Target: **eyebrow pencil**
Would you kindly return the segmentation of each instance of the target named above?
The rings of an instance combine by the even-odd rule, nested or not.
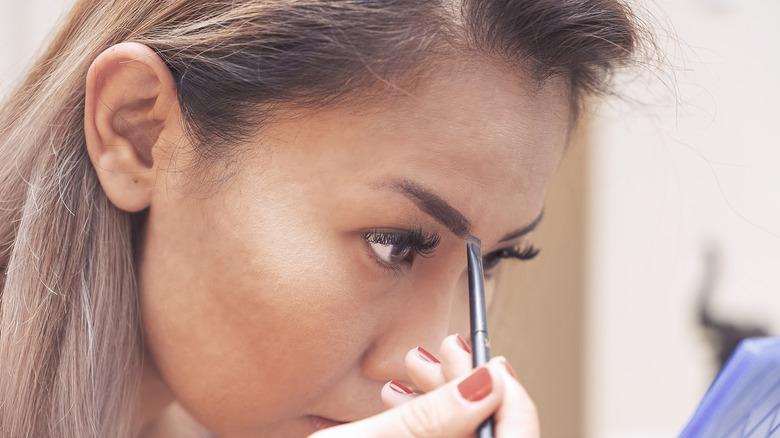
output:
[[[470,316],[473,367],[477,367],[489,361],[490,357],[485,297],[483,268],[481,250],[481,241],[474,236],[469,234],[467,240],[467,250]],[[491,416],[477,428],[477,438],[494,438],[493,416]]]

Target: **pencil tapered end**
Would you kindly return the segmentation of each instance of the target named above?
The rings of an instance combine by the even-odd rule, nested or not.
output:
[[[467,237],[467,243],[470,244],[476,245],[479,248],[481,248],[481,240],[476,237],[470,234]]]

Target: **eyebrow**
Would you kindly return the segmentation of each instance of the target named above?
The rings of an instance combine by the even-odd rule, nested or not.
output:
[[[410,199],[419,209],[447,228],[455,235],[462,238],[467,236],[471,228],[471,224],[465,216],[433,192],[414,182],[404,179],[391,181],[380,186],[388,187]],[[499,242],[509,241],[523,236],[534,230],[540,223],[544,215],[544,209],[533,222],[522,228],[509,233],[502,238]]]
[[[431,191],[414,182],[407,180],[399,180],[390,182],[389,187],[407,197],[421,210],[432,217],[439,223],[449,229],[452,233],[461,238],[467,236],[471,227],[470,223],[463,214],[449,204],[443,199]]]

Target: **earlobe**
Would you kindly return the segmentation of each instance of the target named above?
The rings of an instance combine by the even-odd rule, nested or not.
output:
[[[85,108],[85,133],[88,152],[102,186],[111,201],[120,209],[133,212],[147,208],[150,204],[154,190],[159,181],[157,173],[161,170],[161,162],[167,142],[163,140],[163,131],[180,132],[175,83],[170,70],[152,49],[139,43],[121,43],[110,48],[99,55],[90,67],[87,78]]]

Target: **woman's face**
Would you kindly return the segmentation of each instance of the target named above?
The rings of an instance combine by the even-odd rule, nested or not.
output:
[[[259,134],[235,174],[221,184],[208,183],[198,190],[198,174],[187,173],[188,184],[179,183],[189,145],[168,161],[153,195],[140,256],[140,285],[145,340],[154,364],[175,398],[205,426],[221,437],[298,437],[310,434],[320,418],[350,422],[384,410],[378,393],[387,380],[407,381],[403,362],[406,351],[419,345],[436,354],[441,339],[452,332],[468,333],[468,317],[465,237],[468,232],[480,238],[487,267],[526,244],[523,234],[541,215],[547,188],[564,148],[570,121],[567,87],[559,80],[542,87],[483,63],[433,75],[415,88],[371,105],[303,111],[284,111]]]

